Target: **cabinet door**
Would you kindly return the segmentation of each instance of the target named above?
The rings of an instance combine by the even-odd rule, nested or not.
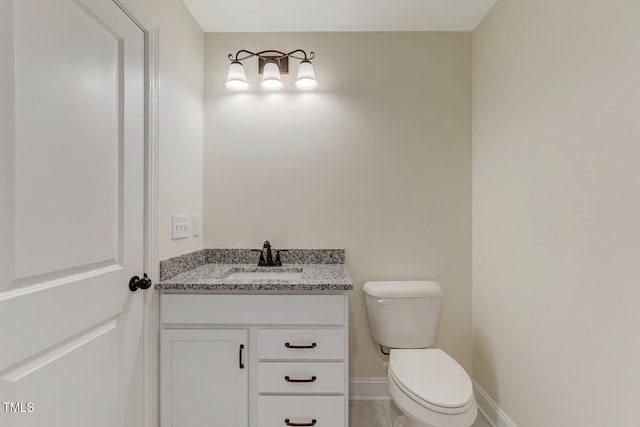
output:
[[[214,426],[235,427],[247,427],[248,419],[247,330],[210,330],[164,329],[161,338],[161,427],[210,427]]]

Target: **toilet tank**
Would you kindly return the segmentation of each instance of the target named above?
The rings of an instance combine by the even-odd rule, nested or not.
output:
[[[439,284],[434,281],[371,281],[365,283],[363,287],[371,333],[377,343],[390,348],[426,348],[434,345],[437,335],[442,292]]]

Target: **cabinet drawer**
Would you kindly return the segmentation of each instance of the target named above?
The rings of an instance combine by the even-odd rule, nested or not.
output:
[[[246,295],[228,294],[163,294],[160,300],[160,319],[163,324],[213,324],[218,325],[271,324],[294,325],[342,325],[346,323],[345,314],[345,295],[260,295],[250,294]]]
[[[345,427],[345,398],[341,396],[260,396],[258,403],[258,427],[286,427],[288,422],[295,425],[307,425],[315,427]]]
[[[258,360],[345,360],[345,336],[344,329],[259,329],[258,334]]]
[[[322,393],[343,394],[345,386],[345,368],[344,363],[320,363],[298,362],[261,362],[258,369],[258,393],[270,393],[305,394]]]

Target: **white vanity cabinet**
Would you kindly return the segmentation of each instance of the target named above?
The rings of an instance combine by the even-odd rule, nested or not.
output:
[[[202,426],[247,427],[278,427],[297,426],[320,427],[348,427],[348,302],[346,294],[210,294],[162,293],[161,298],[161,370],[160,374],[161,402],[161,427],[198,427]]]

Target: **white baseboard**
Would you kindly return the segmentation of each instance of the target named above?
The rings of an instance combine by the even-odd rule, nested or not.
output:
[[[391,396],[385,378],[351,378],[349,382],[350,400],[391,400]]]
[[[474,392],[479,410],[493,427],[517,427],[485,391],[474,381],[473,382]]]

